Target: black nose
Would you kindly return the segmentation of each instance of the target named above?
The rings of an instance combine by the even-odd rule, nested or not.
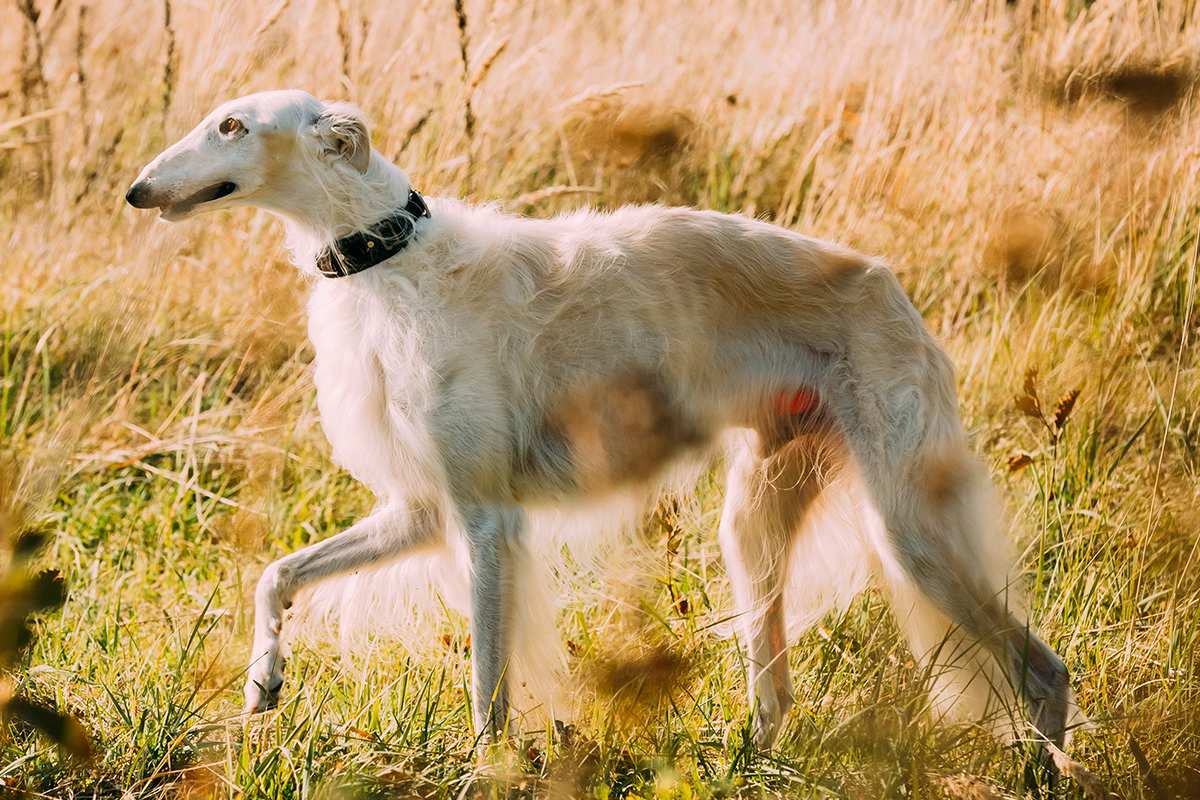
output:
[[[126,202],[137,208],[148,208],[152,206],[149,202],[150,192],[150,188],[145,181],[140,181],[133,184],[125,195]]]

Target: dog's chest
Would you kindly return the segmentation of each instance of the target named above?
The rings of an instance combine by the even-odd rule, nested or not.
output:
[[[338,286],[318,285],[309,306],[309,335],[315,351],[314,376],[322,427],[331,444],[334,460],[381,497],[412,490],[415,483],[434,482],[434,457],[425,424],[435,370],[430,363],[426,345],[430,340],[423,328],[421,315],[399,302]]]

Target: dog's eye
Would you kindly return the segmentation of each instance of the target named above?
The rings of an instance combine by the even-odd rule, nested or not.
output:
[[[226,136],[230,136],[238,133],[244,131],[244,126],[240,121],[230,116],[221,122],[218,129],[221,134]]]

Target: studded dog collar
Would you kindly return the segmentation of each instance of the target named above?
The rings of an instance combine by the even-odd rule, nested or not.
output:
[[[405,207],[366,229],[338,239],[316,257],[316,267],[324,277],[339,278],[359,273],[380,263],[406,248],[415,235],[416,220],[432,217],[424,200],[418,192],[411,190]]]

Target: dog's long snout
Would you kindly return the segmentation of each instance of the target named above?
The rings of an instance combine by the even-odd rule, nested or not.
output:
[[[143,180],[134,183],[127,192],[125,196],[126,202],[137,208],[149,208],[153,207],[151,200],[151,190],[147,181]]]

